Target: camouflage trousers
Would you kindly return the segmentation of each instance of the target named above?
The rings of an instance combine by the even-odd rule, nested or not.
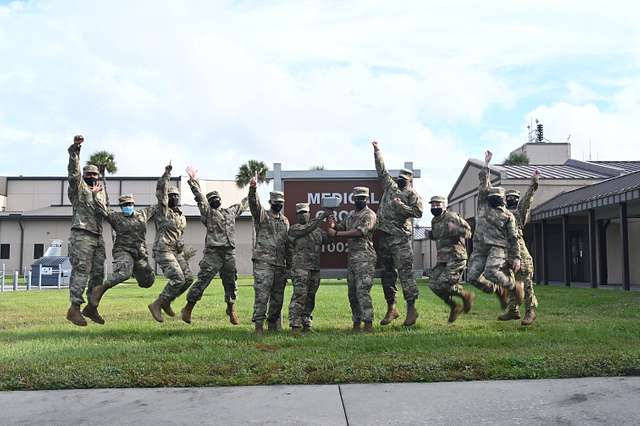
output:
[[[204,255],[199,264],[199,271],[195,282],[189,291],[187,298],[188,302],[197,303],[202,297],[204,292],[218,272],[221,278],[225,294],[224,298],[226,303],[235,303],[237,296],[237,287],[236,283],[237,275],[235,253],[234,247],[207,247],[204,251]]]
[[[452,295],[462,297],[464,289],[462,284],[460,283],[462,275],[467,263],[466,259],[453,259],[447,262],[439,262],[432,271],[429,282],[429,286],[435,294],[447,303],[450,303]]]
[[[382,265],[383,269],[381,278],[383,290],[387,303],[395,303],[397,290],[396,281],[399,279],[402,289],[404,298],[407,302],[412,301],[418,298],[419,292],[413,272],[413,252],[410,237],[399,237],[382,233],[379,242],[379,253],[381,257]]]
[[[372,299],[370,294],[373,283],[376,261],[371,261],[350,261],[348,267],[347,283],[348,285],[348,296],[352,314],[352,319],[354,323],[361,322],[373,322],[373,308]]]
[[[498,246],[485,246],[481,247],[475,247],[473,252],[469,261],[468,274],[468,282],[485,293],[495,293],[500,286],[509,289],[513,289],[515,285],[515,281],[507,261],[507,256],[506,249]]]
[[[104,241],[102,237],[83,230],[72,229],[69,240],[69,254],[72,267],[69,284],[70,300],[72,304],[83,304],[85,301],[83,297],[86,288],[86,294],[89,298],[93,288],[103,283],[104,277],[104,266],[106,255]]]
[[[141,288],[148,288],[152,286],[155,280],[155,274],[153,269],[149,263],[146,254],[140,255],[136,255],[124,250],[113,250],[113,273],[105,285],[107,288],[111,288],[127,280],[133,275],[138,283]]]
[[[515,273],[515,280],[518,282],[522,282],[524,287],[524,301],[527,311],[538,306],[538,301],[535,295],[534,288],[533,277],[534,269],[533,260],[529,254],[525,253],[522,260],[521,270]]]
[[[186,291],[193,282],[193,277],[187,261],[186,261],[182,252],[172,251],[164,251],[154,250],[154,257],[157,263],[159,264],[164,275],[169,280],[159,297],[163,300],[170,303]]]
[[[315,305],[315,297],[320,284],[320,271],[316,270],[294,269],[292,272],[293,292],[289,308],[289,321],[291,327],[310,327],[312,324],[312,315]]]
[[[262,322],[266,319],[270,322],[274,322],[280,320],[284,296],[284,292],[286,284],[286,269],[283,267],[271,265],[261,262],[254,262],[253,274],[254,276],[254,290],[255,296],[252,322]]]

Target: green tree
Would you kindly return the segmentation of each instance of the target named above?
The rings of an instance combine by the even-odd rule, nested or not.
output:
[[[255,160],[249,160],[246,164],[241,165],[235,179],[236,184],[239,188],[243,188],[248,185],[252,177],[257,176],[258,184],[266,183],[270,180],[267,177],[268,168],[264,162]]]
[[[111,174],[117,172],[117,167],[114,154],[107,151],[97,151],[91,155],[87,163],[97,166],[100,172],[103,177],[105,176],[105,171]]]
[[[529,164],[529,160],[528,156],[524,153],[519,153],[513,152],[504,160],[503,164],[506,165],[527,165]]]

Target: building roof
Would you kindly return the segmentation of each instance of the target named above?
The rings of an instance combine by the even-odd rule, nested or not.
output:
[[[640,171],[638,171],[611,178],[594,184],[570,191],[562,193],[540,205],[532,211],[532,219],[536,220],[558,216],[574,212],[578,212],[597,207],[602,207],[612,205],[631,200],[640,199]]]
[[[430,229],[429,227],[422,227],[416,226],[414,229],[414,240],[423,240],[428,239],[428,233]]]
[[[589,163],[592,163],[620,169],[627,173],[635,172],[640,170],[640,161],[589,161]]]
[[[606,179],[612,175],[584,169],[568,164],[561,165],[498,165],[493,167],[501,172],[502,178],[513,179],[527,179],[531,177],[536,169],[540,171],[540,179]]]

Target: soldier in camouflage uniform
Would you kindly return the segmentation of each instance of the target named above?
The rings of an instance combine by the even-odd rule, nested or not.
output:
[[[536,310],[538,303],[533,287],[533,275],[534,269],[533,260],[528,250],[524,239],[523,232],[524,226],[528,223],[530,216],[531,205],[534,195],[538,188],[539,180],[539,171],[535,170],[531,184],[524,197],[520,200],[520,192],[516,190],[510,190],[506,192],[506,203],[507,207],[514,215],[517,221],[518,233],[518,242],[522,264],[521,269],[515,275],[516,282],[522,282],[524,287],[524,300],[526,309],[526,313],[521,323],[524,326],[532,324],[536,318]],[[507,308],[508,312],[515,317],[519,317],[519,307],[515,305]]]
[[[118,284],[127,280],[133,275],[141,288],[150,288],[155,280],[154,270],[149,263],[146,242],[147,222],[154,216],[158,206],[152,206],[142,209],[135,209],[135,200],[132,193],[119,197],[120,212],[114,211],[105,206],[103,211],[106,219],[111,225],[117,236],[112,250],[113,260],[113,273],[109,280],[101,285],[95,287],[89,299],[89,303],[97,308],[104,293]]]
[[[275,191],[270,193],[270,209],[266,210],[262,207],[256,192],[258,182],[253,177],[250,182],[249,197],[249,204],[253,219],[256,237],[252,255],[253,265],[255,299],[252,320],[255,324],[255,331],[258,336],[263,334],[263,322],[267,318],[269,331],[276,331],[281,329],[281,313],[287,276],[288,259],[287,252],[287,243],[289,223],[282,211],[284,204],[284,196],[283,192]]]
[[[369,198],[369,189],[365,187],[354,187],[352,192],[355,206],[355,210],[350,212],[346,219],[337,224],[332,220],[327,231],[329,237],[344,237],[349,238],[348,249],[348,274],[347,279],[349,300],[352,313],[353,326],[352,332],[361,332],[361,323],[364,322],[364,332],[372,332],[373,312],[373,306],[370,293],[373,282],[377,257],[373,244],[373,235],[376,222],[376,214],[367,205]]]
[[[85,302],[83,297],[85,290],[89,299],[94,288],[102,283],[104,276],[105,248],[102,233],[102,220],[103,216],[100,210],[104,205],[104,195],[98,168],[94,165],[85,166],[81,175],[79,154],[84,140],[83,136],[76,135],[73,143],[68,149],[69,156],[68,171],[68,196],[73,208],[71,231],[69,241],[69,254],[72,266],[69,287],[71,305],[68,310],[66,318],[75,325],[82,326],[88,325],[83,315],[100,324],[105,324],[97,310],[88,303],[81,313],[80,306]]]
[[[326,234],[318,227],[325,217],[323,212],[316,219],[310,222],[309,203],[297,203],[296,208],[298,223],[291,226],[289,230],[289,248],[292,261],[291,272],[293,284],[293,292],[289,308],[289,317],[290,325],[294,334],[298,334],[301,330],[306,332],[310,330],[313,310],[315,306],[315,298],[320,282],[320,256],[322,244],[327,241]]]
[[[504,197],[505,193],[503,188],[491,186],[488,166],[491,158],[491,154],[488,150],[485,156],[485,167],[479,174],[478,210],[476,217],[476,227],[473,237],[473,250],[468,269],[468,282],[484,292],[497,294],[504,309],[512,302],[520,303],[523,296],[522,286],[516,283],[513,274],[520,269],[520,256],[517,238],[517,229],[515,216],[504,207]],[[504,312],[498,319],[503,319],[508,312]]]
[[[377,215],[378,219],[377,229],[381,232],[379,242],[379,250],[382,260],[383,271],[382,276],[382,284],[387,304],[387,313],[379,324],[387,325],[400,315],[396,307],[396,280],[399,279],[407,306],[407,315],[403,325],[410,326],[415,325],[418,315],[414,303],[420,294],[413,273],[412,218],[422,218],[423,208],[421,198],[412,187],[413,171],[402,169],[397,180],[391,177],[386,168],[377,142],[373,141],[376,168],[379,178],[384,182],[384,193],[381,199]]]
[[[192,310],[197,302],[201,299],[204,292],[216,274],[220,274],[225,293],[226,313],[229,317],[229,321],[234,325],[238,324],[236,305],[237,290],[236,281],[237,275],[235,253],[235,234],[236,220],[247,208],[247,198],[243,199],[241,203],[232,205],[226,208],[221,208],[221,198],[218,191],[212,191],[203,196],[197,177],[197,171],[191,167],[186,169],[190,178],[188,182],[199,208],[202,222],[206,228],[205,247],[197,279],[189,291],[186,304],[181,313],[182,320],[191,324]]]
[[[187,224],[186,219],[180,208],[180,195],[178,189],[174,187],[168,188],[172,166],[165,166],[165,172],[158,181],[156,193],[158,207],[154,217],[154,222],[157,230],[153,251],[155,260],[160,266],[165,277],[169,279],[164,289],[157,299],[148,307],[154,319],[159,322],[164,322],[162,311],[172,317],[176,315],[171,307],[171,302],[186,291],[193,282],[193,277],[188,264],[184,256],[184,248],[183,235]]]
[[[432,291],[450,307],[449,323],[453,323],[461,312],[468,313],[471,309],[474,297],[473,293],[465,291],[460,281],[467,262],[467,255],[465,240],[471,238],[471,228],[467,222],[456,213],[446,209],[446,199],[441,196],[433,196],[430,201],[433,217],[432,222],[431,239],[436,240],[437,254],[437,263],[431,274],[429,285]],[[463,306],[458,305],[453,299],[453,295],[462,298]]]

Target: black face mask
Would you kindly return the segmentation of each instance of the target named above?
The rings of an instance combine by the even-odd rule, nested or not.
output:
[[[504,199],[500,197],[489,197],[488,201],[491,207],[496,208],[502,206],[504,206]]]
[[[298,223],[303,225],[309,223],[310,218],[310,214],[308,213],[297,213]]]
[[[367,201],[365,200],[355,200],[354,203],[356,210],[360,210],[364,209],[367,205]]]
[[[92,187],[96,184],[97,179],[96,179],[92,177],[83,177],[84,182],[89,186]]]
[[[443,212],[443,208],[439,207],[440,208],[431,208],[431,212],[434,217],[440,216]]]
[[[520,200],[512,198],[507,198],[506,203],[507,208],[510,209],[516,209]]]
[[[283,204],[279,203],[274,203],[272,204],[271,205],[271,209],[274,213],[278,213],[282,210],[283,206]]]
[[[179,197],[169,196],[168,202],[168,206],[171,208],[175,208],[175,207],[179,206]]]
[[[221,200],[219,199],[211,199],[209,203],[210,207],[214,209],[218,209],[221,205]]]
[[[404,189],[407,185],[408,181],[402,178],[400,178],[396,181],[399,188],[400,189]]]

